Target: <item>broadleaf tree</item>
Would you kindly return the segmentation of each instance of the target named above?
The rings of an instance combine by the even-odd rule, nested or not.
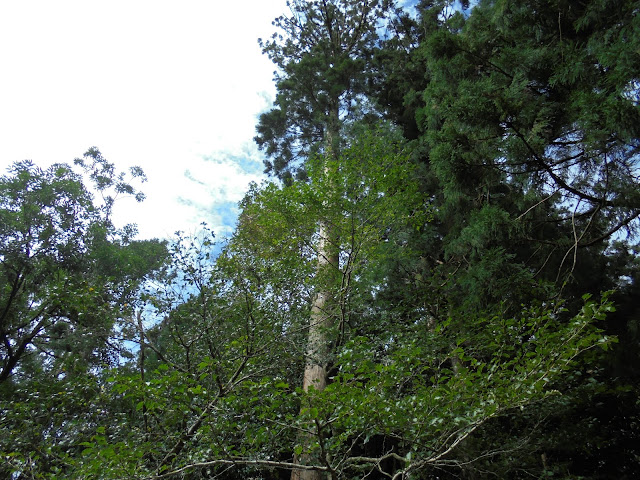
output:
[[[27,424],[35,436],[50,436],[52,449],[62,452],[91,424],[83,425],[65,416],[87,410],[93,390],[87,378],[106,366],[115,365],[126,352],[118,338],[122,324],[139,298],[139,288],[166,260],[165,243],[155,240],[135,241],[130,238],[132,228],[120,231],[113,226],[106,211],[96,206],[91,192],[84,184],[82,175],[66,164],[56,164],[43,171],[28,160],[13,164],[8,173],[0,178],[0,400],[3,411],[13,413],[3,417],[3,432],[0,450],[28,464],[30,455],[40,449],[38,464],[45,472],[50,461],[55,466],[54,454],[29,435],[18,436]],[[101,190],[107,194],[109,185],[102,185]]]
[[[243,202],[238,229],[210,271],[210,280],[200,279],[190,300],[167,313],[166,320],[146,333],[149,354],[144,383],[136,372],[114,376],[112,389],[129,400],[128,431],[111,427],[88,442],[83,463],[77,463],[76,476],[100,473],[106,478],[121,478],[125,473],[140,478],[175,478],[181,476],[235,478],[251,476],[280,479],[290,471],[332,478],[427,476],[432,472],[499,455],[501,450],[484,449],[473,459],[461,459],[457,454],[462,446],[497,419],[532,408],[557,394],[550,385],[562,376],[582,353],[611,343],[593,324],[613,309],[610,303],[588,301],[579,313],[568,316],[560,304],[537,305],[520,311],[518,317],[478,315],[461,331],[456,317],[437,324],[424,306],[389,305],[377,297],[389,280],[384,265],[403,256],[414,256],[405,233],[426,227],[433,213],[418,187],[416,169],[401,138],[383,129],[358,133],[341,152],[340,160],[309,159],[309,182],[298,181],[283,187],[273,183],[253,187]],[[326,359],[328,377],[325,389],[295,387],[306,367],[308,321],[316,290],[329,289],[336,302],[335,320],[325,333],[333,341]],[[336,233],[339,262],[330,277],[317,270],[317,219],[325,218]]]

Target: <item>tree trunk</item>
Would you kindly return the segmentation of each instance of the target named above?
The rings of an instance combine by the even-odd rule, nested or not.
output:
[[[331,354],[330,347],[331,342],[330,333],[333,326],[333,316],[331,312],[332,304],[332,295],[328,288],[317,292],[313,302],[310,317],[303,381],[303,391],[308,392],[310,388],[320,391],[324,390],[327,384],[327,363]],[[319,275],[331,275],[330,270],[336,268],[338,260],[330,238],[330,229],[327,222],[322,221],[319,227],[318,270]],[[291,480],[321,480],[323,476],[322,472],[310,470],[292,470]],[[317,452],[302,453],[294,462],[304,464],[323,463],[323,459],[318,458]],[[304,435],[300,442],[306,450],[314,438]]]
[[[305,357],[305,369],[303,379],[303,390],[307,393],[312,386],[316,391],[323,391],[327,384],[327,364],[332,352],[330,350],[332,342],[331,333],[334,319],[332,312],[335,303],[332,295],[333,279],[339,268],[339,258],[337,242],[329,220],[325,218],[319,222],[318,229],[319,238],[317,252],[318,257],[317,276],[326,280],[324,287],[317,292],[312,305],[309,322],[309,327]],[[326,159],[337,159],[339,127],[339,105],[337,97],[331,106],[328,116],[325,141],[326,149]],[[306,470],[292,470],[291,480],[322,480],[324,474],[320,471]],[[294,463],[303,464],[324,463],[325,459],[319,459],[316,452],[302,454],[294,459]],[[313,439],[305,435],[308,438],[301,438],[301,443],[306,450]],[[329,170],[325,167],[324,173],[328,176]]]

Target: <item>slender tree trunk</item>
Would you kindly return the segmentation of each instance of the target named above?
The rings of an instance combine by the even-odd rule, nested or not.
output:
[[[317,272],[318,277],[326,281],[325,287],[316,293],[311,309],[305,357],[305,369],[303,379],[303,391],[308,392],[310,388],[323,392],[327,384],[327,364],[332,352],[330,351],[332,343],[331,333],[334,325],[334,316],[332,312],[335,306],[332,290],[333,285],[331,281],[339,267],[339,258],[336,237],[329,219],[325,218],[319,222],[318,229],[319,238],[317,252],[318,257]],[[326,158],[336,160],[338,153],[339,115],[338,99],[335,99],[328,116],[325,141],[326,149]],[[292,470],[291,480],[322,480],[323,472],[308,470]],[[295,463],[310,464],[316,462],[323,463],[325,459],[317,459],[317,452],[305,453],[294,459]],[[308,437],[300,439],[305,448],[313,439]],[[329,170],[325,167],[324,174],[328,176]]]
[[[327,364],[330,356],[331,332],[334,323],[332,314],[333,300],[331,291],[327,289],[317,292],[313,302],[310,316],[303,382],[303,389],[306,393],[312,388],[318,391],[324,390],[327,384]],[[326,222],[321,222],[319,227],[318,270],[319,275],[326,275],[330,278],[332,269],[336,268],[338,259],[332,244],[330,234],[330,228]],[[322,472],[309,470],[293,470],[291,480],[321,480],[323,476]],[[318,451],[309,453],[304,453],[295,459],[295,463],[323,463],[324,459],[318,458]],[[300,440],[306,451],[307,447],[314,439],[310,436],[305,436]]]
[[[330,354],[329,347],[330,342],[329,331],[333,325],[332,316],[330,311],[333,298],[328,289],[317,293],[313,302],[310,316],[305,371],[303,381],[303,389],[307,392],[311,386],[320,391],[326,387],[326,367],[327,359]],[[331,246],[330,228],[324,220],[319,227],[318,274],[330,276],[330,270],[336,267],[337,257],[331,250],[336,250]]]

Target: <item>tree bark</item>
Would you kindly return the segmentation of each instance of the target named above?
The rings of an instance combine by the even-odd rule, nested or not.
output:
[[[317,276],[327,282],[316,294],[313,301],[310,315],[305,360],[305,368],[303,378],[303,390],[307,393],[311,387],[317,391],[323,391],[327,384],[327,365],[332,352],[330,351],[332,342],[331,332],[334,325],[332,310],[335,305],[332,290],[332,280],[339,267],[339,254],[335,233],[330,222],[326,217],[319,222],[318,229],[319,237],[317,251],[318,258],[317,269]],[[338,155],[339,117],[339,101],[337,97],[328,111],[325,141],[326,149],[325,154],[327,159],[336,160]],[[298,470],[294,469],[291,476],[291,480],[321,480],[325,477],[323,472],[314,470]],[[299,457],[294,457],[294,464],[311,464],[317,462],[324,463],[325,459],[317,459],[316,452],[302,453]],[[301,439],[301,443],[306,450],[313,439],[306,435]],[[329,169],[325,167],[324,174],[329,176]]]
[[[308,339],[305,357],[305,368],[303,378],[303,389],[306,393],[312,388],[318,391],[323,391],[327,384],[327,363],[331,354],[330,347],[331,343],[330,332],[333,326],[333,316],[331,312],[332,296],[330,289],[318,291],[315,297],[312,306],[309,323]],[[326,222],[321,222],[319,229],[320,238],[318,252],[318,271],[319,275],[332,274],[329,270],[336,267],[338,259],[336,254],[332,253],[335,249],[332,244],[329,233],[330,229]],[[320,480],[324,478],[324,472],[309,470],[297,470],[293,469],[291,477],[292,480]],[[294,459],[294,463],[301,464],[322,464],[325,460],[317,457],[318,452],[304,453]],[[300,439],[304,449],[307,450],[313,439],[310,435],[305,435]]]

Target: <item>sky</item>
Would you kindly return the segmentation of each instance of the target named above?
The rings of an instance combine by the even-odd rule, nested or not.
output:
[[[216,0],[26,0],[0,2],[0,175],[15,161],[29,159],[42,168],[57,162],[71,163],[94,145],[122,171],[139,164],[149,178],[142,188],[148,198],[139,205],[132,199],[119,199],[114,210],[115,224],[137,223],[141,238],[171,237],[176,230],[194,234],[201,222],[207,222],[221,236],[230,233],[235,221],[236,206],[251,182],[263,179],[262,157],[253,141],[258,115],[270,107],[274,97],[273,64],[261,52],[256,39],[269,37],[274,31],[271,20],[286,12],[285,0],[245,0],[241,3]]]

